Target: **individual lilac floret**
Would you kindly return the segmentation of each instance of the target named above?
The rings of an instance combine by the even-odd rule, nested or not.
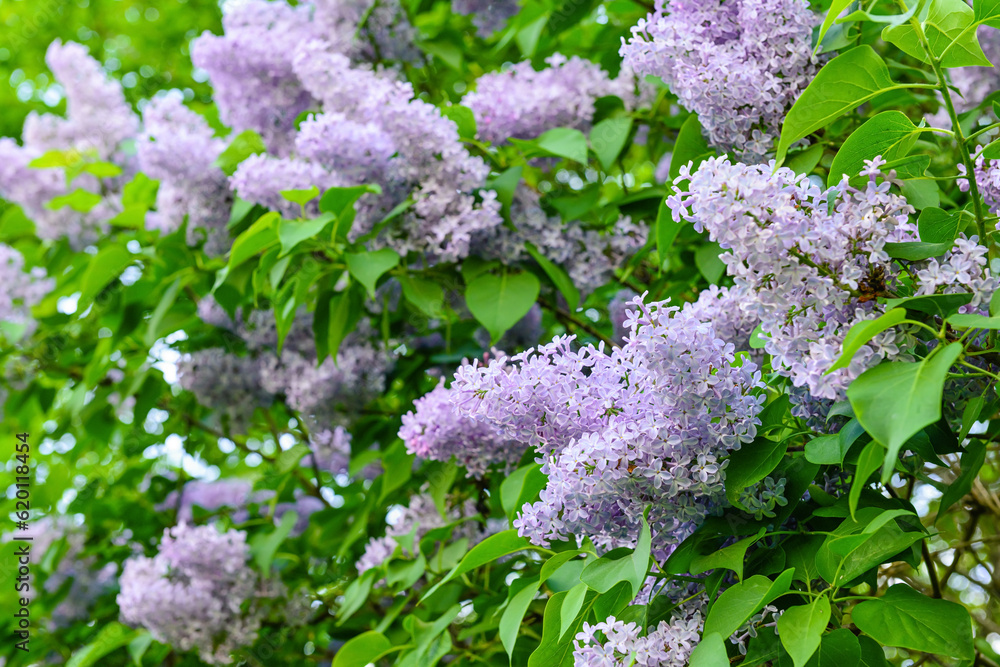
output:
[[[180,227],[186,217],[189,242],[193,242],[201,232],[207,236],[206,250],[211,254],[220,254],[229,248],[229,235],[225,227],[229,221],[232,198],[226,176],[214,162],[225,147],[225,142],[217,138],[204,118],[183,105],[183,99],[179,91],[170,91],[167,95],[153,99],[143,110],[144,132],[136,144],[139,167],[145,174],[159,181],[155,212],[146,218],[148,228],[170,232]]]
[[[88,173],[81,173],[69,184],[63,169],[51,167],[33,168],[30,163],[50,151],[63,151],[68,160],[77,164],[101,161],[127,165],[128,160],[121,150],[122,143],[134,137],[138,130],[138,119],[126,101],[120,83],[107,77],[98,62],[89,56],[85,47],[74,43],[63,43],[56,40],[47,49],[46,61],[56,80],[64,89],[67,102],[67,116],[29,114],[25,121],[21,145],[9,138],[0,138],[0,197],[21,206],[27,216],[34,221],[38,237],[50,240],[66,237],[72,247],[79,249],[97,240],[107,227],[107,222],[121,211],[120,178],[100,178]],[[87,206],[48,208],[51,200],[77,189],[90,193],[96,199]]]
[[[453,13],[472,16],[472,23],[476,26],[478,35],[485,38],[500,30],[506,26],[507,21],[519,11],[518,0],[451,0],[451,8]]]
[[[718,337],[712,325],[663,302],[646,304],[637,297],[626,321],[630,332],[624,345],[607,354],[600,348],[572,349],[570,337],[513,358],[518,365],[509,367],[503,357],[482,368],[477,365],[459,369],[454,386],[456,405],[469,415],[498,427],[506,436],[537,448],[548,483],[538,503],[524,506],[513,525],[537,544],[585,535],[602,549],[635,544],[644,510],[649,508],[655,553],[667,554],[711,511],[725,502],[723,457],[754,439],[760,406],[760,373],[751,361],[735,367],[734,346]],[[663,498],[649,507],[649,498]]]
[[[490,468],[496,466],[508,468],[519,461],[526,448],[524,444],[504,438],[495,427],[459,413],[452,402],[453,391],[445,387],[443,378],[441,383],[433,390],[414,402],[414,410],[403,416],[399,436],[404,441],[408,452],[422,458],[441,461],[456,460],[458,464],[466,468],[469,476],[479,478]]]
[[[231,653],[254,642],[262,620],[259,602],[263,592],[256,573],[249,564],[250,552],[244,532],[233,530],[221,533],[213,526],[194,527],[182,524],[166,531],[157,554],[153,557],[137,556],[126,560],[120,581],[121,591],[117,599],[123,622],[147,629],[155,639],[182,651],[197,650],[201,659],[210,664],[228,664],[232,662]]]
[[[3,288],[0,292],[0,321],[27,325],[30,329],[34,329],[34,321],[29,310],[54,288],[55,281],[46,277],[45,270],[37,266],[28,271],[24,270],[24,257],[15,249],[0,242],[0,284]]]
[[[698,645],[704,622],[704,601],[696,600],[683,605],[675,610],[670,621],[661,621],[655,628],[651,627],[641,636],[641,628],[634,622],[626,624],[612,616],[605,621],[594,624],[585,622],[582,630],[574,637],[574,667],[628,667],[635,665],[646,667],[685,667],[694,648]]]
[[[819,63],[812,51],[812,28],[820,22],[803,0],[714,0],[707,2],[687,2],[683,0],[657,0],[654,11],[632,28],[632,38],[620,48],[625,64],[641,75],[652,75],[662,78],[687,109],[696,113],[711,143],[723,150],[734,149],[749,160],[759,160],[770,150],[787,110],[815,75]]]
[[[614,80],[596,64],[576,56],[568,58],[560,54],[554,54],[545,60],[548,67],[535,71],[528,60],[497,72],[485,74],[476,81],[476,90],[465,95],[461,103],[472,110],[476,120],[478,136],[485,141],[499,144],[510,138],[531,139],[554,127],[588,128],[593,117],[595,99],[616,93],[628,98],[625,90],[632,81],[629,72],[623,81]]]
[[[900,287],[904,270],[886,254],[885,243],[918,241],[916,227],[908,218],[915,211],[903,197],[890,192],[890,178],[881,178],[881,157],[869,162],[861,174],[869,178],[863,189],[851,187],[846,177],[837,187],[824,191],[790,169],[732,164],[725,158],[710,158],[693,174],[684,166],[679,179],[689,181],[685,192],[677,185],[667,201],[676,219],[690,221],[726,251],[720,257],[735,282],[733,290],[745,319],[759,322],[773,369],[791,379],[793,386],[807,389],[812,399],[842,400],[849,383],[863,371],[887,359],[908,360],[913,341],[912,331],[896,328],[880,334],[858,350],[848,367],[826,374],[841,353],[844,337],[854,324],[879,317],[886,310],[877,297],[893,296]],[[909,272],[917,277],[914,293],[972,292],[972,310],[989,300],[998,283],[985,269],[985,251],[972,240],[960,239],[944,259],[909,263]],[[810,417],[807,410],[797,409],[796,415]]]

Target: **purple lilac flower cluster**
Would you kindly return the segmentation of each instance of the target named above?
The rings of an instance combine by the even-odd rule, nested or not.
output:
[[[127,103],[120,83],[108,77],[83,46],[70,42],[65,44],[57,40],[50,45],[46,53],[46,63],[65,92],[67,110],[65,118],[50,114],[30,114],[25,121],[20,147],[13,139],[0,138],[0,196],[22,207],[28,217],[34,221],[40,238],[53,239],[66,236],[76,249],[95,241],[107,225],[107,221],[121,212],[120,179],[80,173],[69,184],[63,170],[55,167],[35,168],[29,163],[51,151],[63,152],[64,162],[111,162],[131,168],[129,160],[121,150],[123,142],[136,136],[139,125],[138,118]],[[51,200],[78,189],[85,191],[93,201],[53,209],[46,206]]]
[[[225,142],[214,137],[213,131],[204,118],[183,105],[183,99],[179,91],[172,91],[153,100],[143,110],[144,129],[136,144],[139,167],[146,175],[159,180],[155,212],[147,217],[147,228],[169,232],[179,228],[187,216],[189,241],[195,241],[197,229],[207,233],[206,252],[219,255],[229,248],[229,237],[226,226],[229,221],[232,198],[225,173],[214,163],[225,147]]]
[[[373,339],[373,332],[363,325],[342,342],[336,362],[330,357],[318,366],[313,340],[311,315],[303,313],[298,316],[286,338],[280,355],[276,353],[277,333],[274,321],[264,311],[255,311],[246,322],[234,322],[213,302],[206,300],[199,307],[199,313],[210,323],[232,330],[246,342],[248,352],[244,357],[221,348],[210,348],[187,355],[178,365],[179,384],[196,395],[200,403],[219,412],[235,431],[244,432],[256,408],[267,406],[279,395],[306,420],[312,432],[330,429],[343,420],[345,411],[356,409],[383,391],[390,360],[388,355]]]
[[[744,332],[753,321],[759,322],[773,369],[791,379],[793,386],[807,389],[814,409],[816,400],[841,400],[849,383],[862,372],[885,359],[906,359],[914,341],[912,333],[898,327],[880,334],[856,353],[848,367],[826,374],[841,353],[844,336],[855,323],[879,317],[886,310],[875,298],[895,293],[905,276],[902,268],[888,257],[885,243],[918,241],[917,229],[908,218],[914,211],[904,197],[889,192],[892,174],[883,179],[879,167],[885,162],[876,157],[861,173],[869,178],[863,190],[849,186],[847,179],[826,192],[790,169],[732,164],[727,158],[711,158],[693,174],[683,167],[680,180],[689,182],[685,192],[677,186],[667,202],[677,219],[688,221],[727,251],[720,255],[736,285],[729,291],[741,311],[736,329]],[[972,239],[960,238],[942,260],[909,263],[906,270],[915,278],[914,291],[918,294],[973,292],[968,309],[975,310],[988,300],[999,284],[985,269],[985,250]],[[805,417],[813,416],[802,402],[795,413]],[[721,318],[731,311],[731,305],[717,313]]]
[[[123,622],[145,628],[159,641],[169,644],[182,651],[196,649],[201,659],[210,664],[230,664],[232,652],[255,641],[262,620],[259,599],[265,592],[257,574],[249,564],[250,552],[245,533],[233,529],[221,534],[214,526],[194,527],[183,524],[165,531],[158,553],[154,557],[135,556],[125,562],[120,582],[121,591],[117,599]]]
[[[40,301],[54,287],[55,281],[46,277],[44,268],[36,267],[24,272],[24,257],[16,249],[0,243],[0,283],[5,287],[0,293],[0,321],[10,322],[34,326],[30,311],[31,307]]]
[[[173,510],[177,512],[176,519],[178,523],[193,523],[193,508],[197,506],[211,513],[224,508],[236,510],[228,515],[236,523],[241,523],[250,517],[246,509],[248,503],[262,501],[265,496],[252,494],[253,483],[248,480],[232,478],[227,478],[214,481],[193,480],[186,483],[182,489],[171,491],[160,505],[155,508],[159,511]]]
[[[473,25],[475,25],[479,36],[485,38],[502,29],[510,18],[517,14],[519,10],[519,0],[451,0],[452,13],[464,15],[471,15]]]
[[[445,387],[443,378],[437,388],[415,401],[414,410],[403,416],[399,436],[404,442],[409,453],[432,460],[447,461],[453,458],[473,477],[480,477],[492,466],[509,467],[519,461],[526,448],[525,444],[507,439],[492,425],[458,413],[452,402],[454,391]]]
[[[596,64],[576,56],[569,58],[557,53],[545,59],[548,66],[538,71],[532,68],[530,61],[525,61],[499,71],[481,76],[476,82],[476,89],[464,96],[462,103],[473,111],[476,120],[478,136],[485,141],[499,144],[512,137],[526,139],[537,137],[545,131],[557,127],[589,128],[594,112],[594,104],[597,98],[609,95],[619,95],[630,107],[637,104],[634,75],[626,68],[617,79],[613,79]]]
[[[635,622],[625,623],[612,616],[605,621],[594,624],[584,622],[583,630],[574,637],[574,667],[627,667],[631,665],[646,667],[683,667],[687,665],[691,652],[698,645],[704,621],[704,601],[700,599],[683,605],[676,609],[670,621],[662,621],[655,627],[650,627],[644,636],[640,636],[643,629]]]
[[[644,508],[653,500],[649,518],[656,553],[666,555],[710,512],[724,502],[724,456],[754,438],[761,404],[759,371],[751,361],[735,366],[734,346],[718,337],[712,325],[664,302],[646,304],[637,297],[628,316],[629,335],[624,345],[607,354],[602,347],[573,348],[571,337],[556,338],[552,343],[513,357],[514,366],[503,356],[486,366],[472,365],[458,369],[453,387],[455,403],[462,413],[496,426],[505,436],[535,448],[549,481],[538,503],[524,506],[514,524],[522,534],[538,544],[585,535],[601,548],[634,545]]]
[[[803,0],[731,0],[693,3],[680,0],[656,0],[655,11],[632,28],[632,38],[620,48],[625,64],[639,74],[658,76],[664,80],[686,108],[697,114],[710,142],[724,150],[733,149],[748,160],[758,161],[769,151],[787,110],[812,79],[819,64],[812,52],[811,30],[819,21]]]

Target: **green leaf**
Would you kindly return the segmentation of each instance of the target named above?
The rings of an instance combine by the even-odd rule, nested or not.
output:
[[[940,256],[952,248],[952,242],[931,243],[927,242],[903,242],[901,243],[886,243],[884,247],[889,257],[913,261],[917,261]]]
[[[656,234],[657,250],[661,263],[674,242],[683,224],[674,221],[671,212],[664,199],[660,203],[656,220]]]
[[[918,210],[930,207],[938,207],[941,202],[941,192],[935,180],[921,177],[929,164],[929,155],[916,155],[901,159],[913,167],[905,171],[897,166],[888,164],[883,166],[884,170],[895,168],[897,172],[897,177],[905,179],[900,189],[902,195],[907,198],[908,202]]]
[[[467,285],[465,294],[466,302],[470,312],[488,330],[494,343],[527,313],[538,297],[541,284],[533,274],[526,272],[507,273],[506,271],[500,275],[488,274],[481,275]]]
[[[306,189],[290,189],[280,191],[280,195],[286,200],[304,207],[308,203],[319,196],[320,192],[318,187],[314,185]]]
[[[564,269],[553,262],[535,248],[533,244],[527,243],[525,247],[528,253],[532,256],[566,300],[570,312],[575,312],[579,304],[581,297],[580,292]]]
[[[567,630],[572,626],[583,606],[585,598],[589,590],[588,586],[582,582],[567,591],[560,612],[560,639],[564,638]]]
[[[643,516],[640,535],[635,549],[615,549],[585,567],[581,575],[581,580],[598,593],[607,593],[617,582],[628,581],[632,587],[632,598],[637,594],[645,581],[649,565],[651,541],[651,533],[649,525]]]
[[[312,238],[321,233],[336,218],[333,214],[325,213],[312,220],[279,220],[277,233],[281,248],[280,257],[287,256],[299,243]]]
[[[142,667],[142,659],[146,652],[152,644],[154,640],[151,634],[148,631],[142,630],[129,642],[128,651],[132,659],[132,665],[135,667]]]
[[[957,328],[968,328],[989,329],[993,330],[1000,329],[1000,316],[985,317],[981,315],[973,314],[955,314],[947,318],[947,323]]]
[[[465,139],[472,139],[476,137],[477,130],[477,126],[474,114],[470,108],[466,106],[458,104],[450,104],[441,108],[441,114],[455,123],[460,138]]]
[[[303,458],[310,453],[310,449],[306,444],[299,443],[286,450],[281,451],[277,458],[275,466],[276,470],[280,473],[286,473],[298,467]]]
[[[590,144],[598,158],[605,171],[609,171],[624,147],[627,141],[634,122],[630,116],[617,116],[602,120],[593,127],[590,132]]]
[[[514,580],[510,585],[508,602],[499,621],[498,634],[506,652],[511,657],[519,634],[524,616],[530,604],[539,590],[541,583],[537,577],[533,578],[522,577]]]
[[[723,251],[718,243],[711,242],[703,244],[695,251],[695,263],[700,272],[710,284],[717,284],[719,280],[726,271],[726,266],[719,256]]]
[[[814,598],[812,603],[788,608],[777,621],[777,630],[782,644],[793,660],[794,667],[803,667],[820,646],[821,639],[831,618],[831,607],[829,598],[824,595]]]
[[[962,0],[931,0],[928,6],[918,14],[932,56],[939,61],[940,66],[946,68],[973,66],[991,66],[978,43],[974,24],[975,20],[974,11]],[[908,54],[925,63],[930,63],[930,59],[914,26],[908,22],[897,26],[888,26],[883,30],[882,38],[895,45]]]
[[[298,518],[297,511],[288,511],[282,515],[278,526],[273,530],[266,533],[255,535],[251,542],[251,551],[255,562],[263,573],[268,574],[275,555],[280,545],[288,537]]]
[[[974,18],[976,22],[1000,29],[1000,0],[973,0],[973,4]]]
[[[837,434],[821,436],[814,438],[805,445],[805,459],[811,462],[822,465],[841,465],[850,449],[864,431],[858,420],[852,418]]]
[[[764,534],[766,529],[762,527],[756,535],[739,540],[733,544],[714,551],[706,555],[698,556],[692,559],[690,574],[695,575],[714,569],[723,568],[731,570],[736,573],[738,579],[742,581],[743,577],[745,556],[747,549],[761,538]]]
[[[501,504],[506,515],[512,519],[524,504],[534,498],[547,483],[547,476],[541,472],[541,465],[537,463],[532,463],[518,469],[506,477],[501,484],[500,489]]]
[[[404,297],[428,317],[437,318],[443,316],[444,298],[444,290],[437,282],[415,275],[407,274],[399,277]]]
[[[969,303],[972,298],[972,293],[955,293],[953,294],[938,294],[891,299],[886,299],[886,306],[890,308],[903,307],[911,311],[922,312],[944,318],[956,313],[960,307]]]
[[[546,605],[543,620],[542,639],[538,647],[531,655],[528,660],[527,667],[570,667],[573,663],[574,637],[576,628],[582,626],[582,619],[571,627],[571,631],[563,638],[562,625],[562,609],[567,593],[563,592],[558,592],[550,598]],[[588,597],[592,598],[594,594],[590,593]]]
[[[143,341],[147,347],[152,347],[153,345],[160,336],[160,327],[164,319],[174,303],[178,294],[183,287],[190,282],[193,277],[189,273],[188,276],[178,278],[164,291],[162,296],[157,303],[156,307],[147,324],[147,328]]]
[[[367,289],[370,296],[374,299],[376,283],[381,276],[399,264],[400,260],[400,255],[390,248],[383,248],[372,252],[350,253],[345,254],[345,259],[349,272]]]
[[[824,148],[823,144],[816,143],[809,146],[791,155],[786,161],[784,166],[792,170],[797,174],[807,175],[811,173],[819,163],[823,157],[824,153]]]
[[[852,610],[852,620],[857,627],[881,644],[964,660],[972,660],[975,654],[971,620],[968,610],[961,605],[948,601],[929,598],[915,591],[905,584],[897,584],[890,587],[883,597],[860,603]]]
[[[907,116],[898,111],[893,110],[880,113],[867,121],[851,134],[840,148],[831,165],[827,181],[828,188],[837,185],[845,174],[851,179],[858,177],[866,161],[881,155],[886,162],[906,156],[914,140],[920,132]]]
[[[669,176],[671,181],[677,180],[682,166],[692,163],[691,171],[695,170],[702,161],[712,152],[703,135],[703,130],[696,114],[690,114],[679,130],[674,146],[669,169]]]
[[[727,498],[733,504],[738,506],[738,500],[743,491],[761,481],[777,467],[786,452],[788,444],[788,440],[774,441],[765,438],[757,438],[753,442],[742,445],[740,449],[731,453],[726,469],[725,484]]]
[[[699,643],[691,653],[688,663],[689,667],[726,667],[730,664],[725,645],[722,636],[717,633],[705,634]]]
[[[57,210],[66,207],[78,212],[85,213],[90,211],[102,201],[102,196],[83,189],[78,188],[68,194],[55,197],[44,206],[52,210]]]
[[[552,155],[566,158],[583,164],[587,164],[587,138],[578,130],[570,128],[553,128],[540,135],[535,142],[538,147]]]
[[[833,25],[835,21],[846,8],[851,4],[852,0],[833,0],[829,8],[819,29],[816,41],[816,49],[818,50],[826,34]]]
[[[972,484],[977,477],[985,461],[986,447],[986,441],[971,441],[962,453],[960,462],[961,472],[954,482],[945,489],[940,501],[938,512],[935,519],[935,523],[944,515],[951,506],[958,502],[971,491]]]
[[[569,550],[555,554],[545,561],[540,570],[540,581],[544,583],[547,580],[559,570],[562,566],[571,561],[584,554],[590,553],[582,550]],[[582,561],[575,561],[578,563],[582,565]]]
[[[519,536],[517,529],[510,529],[490,536],[472,548],[464,557],[447,575],[424,594],[421,600],[425,601],[444,584],[463,574],[495,560],[503,556],[530,548],[530,543],[524,538]]]
[[[330,188],[324,192],[319,203],[319,211],[327,213],[331,213],[336,216],[337,222],[334,233],[334,238],[345,239],[352,226],[356,213],[355,204],[362,196],[369,193],[380,194],[382,190],[378,185],[369,184],[358,186]]]
[[[724,637],[729,637],[751,617],[766,605],[788,592],[795,569],[785,569],[773,582],[763,575],[754,575],[742,582],[731,586],[722,593],[711,607],[704,625],[703,637],[715,632]]]
[[[340,293],[324,292],[318,298],[313,323],[313,331],[317,354],[317,364],[321,364],[328,355],[336,359],[341,342],[354,328],[361,316],[361,300],[351,288]]]
[[[880,442],[873,440],[867,444],[860,454],[849,494],[849,509],[851,517],[855,517],[855,511],[857,507],[861,492],[866,486],[870,477],[882,464],[886,456],[885,448]]]
[[[89,262],[83,277],[80,301],[78,307],[79,312],[83,311],[111,281],[117,278],[124,270],[128,266],[132,264],[135,258],[125,247],[115,244],[102,249]]]
[[[751,349],[764,349],[766,346],[770,336],[765,334],[762,329],[762,325],[758,324],[752,332],[749,338],[749,345]]]
[[[374,631],[368,631],[351,638],[340,647],[334,656],[332,667],[361,667],[378,662],[379,658],[394,650],[392,642],[382,633]]]
[[[252,130],[246,130],[233,137],[228,146],[214,161],[213,166],[217,166],[228,176],[233,175],[239,164],[252,155],[266,153],[267,149],[260,135]]]
[[[951,245],[958,236],[961,226],[962,216],[961,212],[950,213],[936,207],[925,207],[920,213],[918,220],[918,230],[921,240],[930,243],[947,243]]]
[[[89,667],[98,663],[103,658],[114,651],[129,644],[137,635],[136,631],[116,621],[112,621],[101,628],[94,640],[73,653],[71,657],[66,662],[66,667]]]
[[[941,417],[943,387],[949,369],[962,352],[962,345],[957,342],[936,350],[927,358],[918,362],[899,362],[885,363],[868,370],[852,382],[847,393],[852,407],[858,419],[872,437],[886,446],[888,450],[882,470],[883,482],[890,477],[900,449],[907,440],[925,427],[938,421]]]
[[[835,119],[877,96],[896,87],[890,76],[886,65],[870,46],[862,45],[838,56],[825,65],[799,97],[786,116],[783,126],[776,156],[779,164],[783,161],[788,149],[794,142],[827,125]]]
[[[855,354],[875,336],[901,323],[906,317],[905,309],[893,308],[874,320],[865,320],[853,325],[844,338],[842,353],[835,363],[824,374],[828,374],[838,369],[848,367]]]
[[[824,636],[820,645],[820,649],[807,664],[807,667],[843,667],[847,665],[855,666],[860,664],[861,654],[858,638],[849,630],[845,628],[839,628]]]
[[[856,520],[848,517],[825,538],[815,557],[816,570],[823,579],[836,586],[843,586],[924,538],[924,533],[920,531],[903,531],[895,520],[901,514],[896,510],[887,510],[877,507],[863,507],[856,512]],[[871,525],[877,529],[866,532]]]
[[[509,220],[510,214],[510,208],[518,185],[520,181],[523,170],[523,166],[517,166],[506,169],[494,178],[487,180],[486,187],[497,193],[497,200],[501,203],[503,215]]]
[[[278,241],[277,224],[281,219],[278,213],[270,212],[263,215],[235,239],[231,248],[228,269],[231,271],[249,259]]]
[[[860,645],[861,654],[859,667],[889,667],[889,664],[885,657],[884,651],[881,645],[870,637],[864,635],[856,637]]]

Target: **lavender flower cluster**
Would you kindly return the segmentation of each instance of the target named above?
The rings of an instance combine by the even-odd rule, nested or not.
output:
[[[0,244],[0,283],[5,287],[0,292],[0,321],[22,324],[33,326],[30,310],[32,306],[39,302],[54,286],[55,281],[46,277],[45,269],[36,266],[29,271],[24,271],[24,257],[15,249],[5,244]]]
[[[686,108],[697,114],[710,142],[723,150],[733,149],[747,160],[758,161],[772,148],[786,111],[812,79],[819,65],[811,46],[812,29],[819,21],[802,0],[733,0],[691,3],[680,0],[657,0],[654,11],[632,28],[632,37],[620,50],[626,65],[638,73],[662,78]]]
[[[536,544],[587,535],[600,549],[634,545],[643,512],[649,504],[655,554],[666,555],[708,514],[724,503],[724,456],[754,438],[762,401],[757,392],[763,386],[756,365],[746,360],[737,367],[733,345],[722,340],[709,323],[664,302],[645,304],[641,297],[634,300],[626,322],[630,333],[624,345],[608,354],[600,347],[573,348],[571,337],[556,338],[552,343],[514,357],[510,365],[503,356],[484,367],[476,364],[458,369],[452,389],[459,412],[497,427],[504,436],[536,450],[548,483],[537,503],[524,506],[513,525]]]
[[[182,524],[165,532],[158,552],[154,557],[136,556],[126,560],[120,581],[121,590],[118,601],[123,622],[146,628],[157,640],[171,645],[180,651],[197,650],[201,659],[210,664],[230,664],[232,651],[253,643],[262,620],[261,598],[268,594],[249,562],[250,552],[245,533],[233,530],[221,533],[213,526],[194,527]]]
[[[61,168],[34,168],[29,163],[51,151],[63,152],[68,161],[91,162],[113,162],[131,170],[130,161],[122,150],[122,144],[135,136],[140,122],[127,103],[120,83],[108,77],[83,46],[70,42],[65,44],[57,40],[50,45],[46,53],[46,63],[65,92],[67,104],[66,116],[30,113],[25,121],[21,145],[9,138],[0,138],[0,196],[22,207],[27,216],[35,222],[38,236],[44,239],[56,239],[65,235],[76,249],[95,241],[107,227],[107,221],[121,212],[120,178],[100,177],[87,173],[78,174],[70,184]],[[47,206],[53,199],[80,189],[90,201],[54,209]]]
[[[612,616],[605,621],[594,624],[584,623],[583,630],[574,637],[574,667],[627,667],[634,665],[645,667],[683,667],[687,665],[691,652],[698,645],[704,621],[704,602],[699,599],[683,605],[676,609],[670,621],[661,621],[655,628],[650,627],[644,636],[639,636],[643,629],[635,622],[625,623]]]
[[[399,436],[404,442],[409,453],[432,460],[447,461],[453,458],[466,469],[469,475],[479,478],[490,468],[496,466],[508,468],[519,461],[526,448],[525,444],[507,439],[492,425],[458,413],[453,406],[453,390],[445,387],[443,379],[437,387],[414,403],[414,410],[403,416]]]
[[[232,429],[238,432],[245,431],[257,407],[266,407],[278,396],[283,396],[287,404],[307,421],[312,431],[330,429],[343,420],[345,413],[356,409],[383,391],[390,358],[373,340],[372,331],[363,326],[346,338],[342,344],[336,361],[329,357],[318,365],[313,340],[311,315],[303,313],[298,316],[286,338],[280,355],[276,353],[277,333],[275,322],[262,311],[255,311],[247,323],[233,322],[211,300],[198,306],[203,319],[230,329],[245,340],[248,354],[241,356],[221,348],[210,348],[187,355],[178,365],[178,379],[181,386],[195,394],[201,404],[218,411]]]
[[[222,140],[214,137],[213,131],[204,118],[183,105],[183,99],[179,91],[173,91],[153,100],[143,109],[144,130],[136,144],[139,168],[146,174],[159,181],[155,211],[147,217],[147,228],[169,232],[179,228],[187,217],[189,242],[195,240],[197,230],[203,230],[207,235],[206,253],[222,254],[229,248],[229,236],[226,229],[233,200],[225,173],[214,163],[226,146]]]
[[[557,53],[544,60],[548,67],[535,71],[528,60],[493,73],[485,74],[477,79],[475,91],[466,94],[461,102],[472,110],[476,120],[478,136],[485,141],[499,144],[510,138],[531,139],[554,127],[588,128],[593,117],[596,99],[603,96],[618,95],[631,107],[639,103],[635,91],[635,76],[626,68],[617,79],[612,79],[599,65],[575,56],[569,58]]]
[[[698,231],[704,231],[726,251],[720,256],[734,282],[729,299],[719,302],[718,318],[731,318],[733,325],[727,335],[742,339],[755,321],[760,325],[773,369],[790,378],[794,387],[808,389],[808,401],[799,400],[796,414],[806,417],[830,401],[842,399],[850,381],[885,358],[906,360],[914,342],[913,333],[904,328],[891,329],[875,337],[857,352],[848,367],[826,374],[841,353],[843,338],[854,324],[879,317],[886,309],[875,298],[898,292],[904,279],[914,279],[914,293],[972,292],[969,310],[976,310],[989,301],[999,282],[986,271],[985,249],[973,239],[960,238],[941,261],[910,262],[905,269],[886,254],[885,243],[919,241],[916,227],[908,218],[914,211],[904,197],[890,193],[892,173],[883,178],[880,158],[870,161],[861,173],[869,178],[863,190],[849,186],[847,179],[826,192],[788,168],[773,169],[773,165],[750,166],[712,157],[693,174],[683,167],[679,182],[688,181],[686,192],[676,185],[667,202],[677,220],[689,220]]]

